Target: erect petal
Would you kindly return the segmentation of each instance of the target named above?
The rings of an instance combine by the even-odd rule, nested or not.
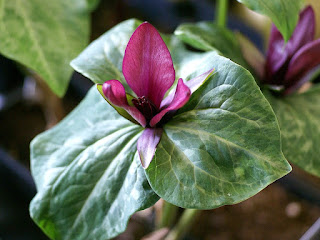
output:
[[[269,41],[269,45],[267,53],[266,64],[266,78],[274,82],[269,83],[277,84],[278,79],[274,79],[273,75],[279,74],[282,75],[286,72],[281,68],[286,68],[286,65],[290,59],[301,47],[310,42],[313,41],[315,32],[315,19],[314,12],[311,6],[307,6],[300,14],[299,21],[296,27],[294,32],[289,41],[285,45],[282,35],[274,25],[272,26],[271,33]],[[285,76],[279,76],[280,79]]]
[[[146,128],[143,132],[141,136],[139,138],[137,144],[137,148],[142,166],[142,167],[146,169],[148,167],[152,160],[154,156],[156,149],[157,146],[160,141],[163,130],[162,128]]]
[[[101,84],[98,85],[98,89],[100,93],[103,93],[103,97],[117,110],[119,114],[132,121],[131,117],[137,122],[144,127],[146,126],[146,119],[136,107],[132,106],[129,105],[127,99],[127,95],[123,86],[118,80],[107,80],[101,87]],[[124,109],[125,111],[122,110]]]
[[[288,51],[286,51],[284,40],[281,34],[278,30],[274,25],[272,25],[271,32],[269,40],[269,44],[266,57],[265,69],[264,74],[265,72],[265,78],[261,80],[263,80],[267,82],[265,83],[272,84],[279,84],[277,79],[273,77],[278,74],[290,57],[289,56]],[[281,79],[281,77],[278,78]]]
[[[162,110],[152,118],[150,122],[150,126],[152,127],[156,126],[157,123],[159,123],[163,116],[170,111],[175,110],[177,110],[185,105],[188,101],[191,95],[191,91],[189,87],[187,86],[186,85],[180,77],[178,83],[174,97],[171,103],[167,107]]]
[[[157,30],[149,23],[145,22],[138,27],[132,35],[126,48],[122,67],[123,73],[128,84],[133,91],[140,97],[144,96],[153,102],[158,109],[165,93],[171,87],[175,80],[175,72],[171,56],[168,49]]]
[[[214,71],[214,69],[212,69],[208,71],[192,79],[191,79],[184,84],[189,88],[190,88],[191,94],[195,92],[205,81],[211,77]]]
[[[305,82],[309,80],[309,78],[305,78],[310,71],[314,70],[314,68],[320,65],[320,39],[318,39],[306,45],[302,48],[295,54],[290,62],[287,73],[285,77],[285,85],[287,89],[285,93],[286,94],[290,93],[295,90],[302,86]]]
[[[288,42],[287,47],[290,54],[294,54],[298,49],[302,47],[306,44],[313,41],[314,40],[315,32],[315,15],[312,7],[311,6],[307,6],[300,14],[299,19],[299,21],[291,38]]]
[[[185,82],[185,85],[190,88],[191,94],[197,90],[205,81],[211,77],[214,71],[214,69],[212,69],[190,80]],[[162,100],[160,108],[161,109],[169,105],[172,101],[175,95],[175,91],[171,91],[166,98]]]

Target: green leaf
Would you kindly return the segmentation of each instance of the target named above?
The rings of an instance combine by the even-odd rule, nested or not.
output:
[[[194,94],[187,105],[177,112],[176,116],[163,127],[165,131],[156,153],[155,158],[146,172],[153,189],[151,190],[141,170],[136,151],[136,142],[143,128],[124,119],[96,93],[92,90],[82,104],[58,126],[36,138],[32,143],[32,169],[39,191],[31,206],[32,216],[48,235],[57,239],[86,239],[91,231],[90,237],[103,240],[122,232],[130,215],[134,212],[152,204],[158,199],[153,190],[160,194],[165,200],[184,207],[213,208],[225,204],[232,204],[248,198],[290,171],[290,167],[281,153],[279,128],[271,108],[248,72],[234,63],[214,53],[198,53],[187,51],[179,40],[173,37],[164,36],[171,52],[178,77],[189,80],[215,67],[215,75],[206,81]],[[77,58],[72,62],[72,66],[95,82],[101,83],[109,79],[116,79],[124,81],[121,68],[125,47],[132,33],[140,23],[135,20],[129,20],[115,27],[92,44]]]
[[[80,55],[71,62],[71,66],[78,72],[82,74],[94,82],[94,83],[101,84],[108,80],[115,79],[119,80],[124,86],[127,92],[135,95],[126,82],[122,73],[122,62],[126,46],[131,36],[136,29],[142,22],[135,19],[130,19],[115,26],[89,45]],[[187,51],[181,42],[177,39],[167,35],[161,34],[163,39],[166,43],[171,52],[175,68],[182,62]]]
[[[83,101],[70,115],[54,128],[36,137],[31,143],[31,161],[32,173],[37,185],[38,192],[30,206],[30,212],[33,219],[51,239],[60,240],[68,240],[73,239],[82,240],[94,239],[103,240],[112,238],[125,230],[128,220],[134,212],[151,206],[159,199],[150,187],[146,178],[137,153],[136,142],[141,133],[143,128],[121,117],[100,95],[95,86],[94,86]]]
[[[284,98],[279,98],[272,96],[268,90],[264,92],[272,106],[275,112],[279,122],[281,131],[283,150],[284,154],[288,160],[310,173],[320,177],[320,151],[319,147],[320,143],[320,107],[319,109],[320,101],[320,87],[317,86],[302,94],[296,94],[288,96]]]
[[[21,63],[32,69],[38,73],[58,96],[64,96],[72,73],[72,69],[69,65],[70,61],[79,54],[82,49],[87,45],[89,38],[90,10],[86,0],[73,0],[69,1],[59,0],[52,1],[34,0],[0,0],[0,5],[1,9],[0,14],[0,52],[5,56]]]
[[[139,124],[126,110],[113,104],[112,103],[105,95],[103,92],[102,86],[104,86],[101,84],[97,84],[97,89],[103,98],[115,109],[118,113],[119,114],[130,121],[136,124]],[[127,94],[126,93],[128,103],[132,103],[132,101],[133,97],[131,95]]]
[[[74,69],[90,79],[95,83],[102,84],[107,80],[116,79],[122,82],[128,92],[132,92],[130,88],[127,85],[122,74],[122,61],[124,54],[125,49],[129,40],[131,36],[135,30],[142,22],[134,19],[130,19],[119,24],[115,26],[89,45],[78,57],[71,62],[71,65]]]
[[[262,94],[250,73],[236,64],[214,53],[199,54],[200,58],[190,58],[186,55],[184,60],[190,62],[179,69],[177,74],[181,77],[188,79],[191,71],[197,76],[206,69],[215,68],[215,74],[198,90],[192,96],[188,103],[176,113],[175,117],[164,126],[164,133],[156,151],[155,157],[146,171],[148,179],[154,191],[165,200],[173,204],[186,208],[211,209],[222,205],[238,203],[254,195],[271,183],[288,173],[291,169],[281,151],[280,132],[275,116],[269,104]]]
[[[239,66],[214,53],[199,53],[187,51],[181,42],[176,37],[163,36],[172,55],[177,78],[181,77],[185,80],[189,80],[215,67],[215,76],[208,80],[193,96],[185,107],[179,111],[177,116],[164,127],[165,132],[157,149],[155,158],[146,172],[153,189],[166,200],[176,205],[185,207],[212,208],[226,204],[232,204],[246,199],[255,194],[272,182],[289,172],[291,168],[283,156],[280,146],[280,133],[273,111],[249,73]],[[115,27],[88,47],[79,57],[71,63],[74,68],[97,83],[101,83],[111,78],[120,79],[125,83],[121,71],[122,59],[126,45],[132,33],[140,22],[129,20]],[[201,156],[199,163],[205,170],[210,172],[211,177],[207,178],[200,174],[199,185],[204,189],[198,189],[193,178],[194,174],[185,174],[184,169],[196,167],[194,163]],[[177,180],[173,173],[179,174],[179,180],[185,177],[187,185],[175,192]],[[208,132],[207,125],[212,126],[211,140],[204,143],[201,138],[204,135],[202,131]],[[207,146],[209,150],[205,158],[199,151]],[[191,151],[195,154],[193,158],[188,155],[184,155],[186,151]],[[169,156],[173,161],[175,172],[168,161]],[[187,139],[185,145],[180,146],[181,139]],[[114,49],[110,47],[104,47],[109,44],[113,46],[121,46]],[[194,128],[199,136],[188,137],[194,135]],[[208,108],[208,111],[199,111],[203,108]],[[197,112],[198,119],[192,119]],[[211,187],[212,182],[216,183],[216,187]],[[194,144],[197,150],[191,150]],[[199,193],[199,197],[195,197],[195,193]],[[216,154],[213,159],[210,154]],[[177,131],[176,126],[182,127]],[[201,101],[198,99],[205,95]],[[207,91],[213,93],[207,95]]]
[[[88,10],[89,8],[91,12],[92,11],[97,8],[97,7],[100,2],[100,0],[86,0],[88,5]]]
[[[299,12],[304,2],[304,0],[263,0],[236,0],[241,3],[242,3],[252,10],[264,15],[270,17],[272,21],[281,33],[286,42],[289,40],[293,32],[298,21],[299,16]]]
[[[249,66],[243,57],[242,51],[237,39],[233,33],[227,29],[219,26],[215,24],[208,22],[202,22],[194,24],[182,24],[176,29],[174,34],[180,39],[185,42],[189,44],[193,47],[201,50],[208,51],[216,50],[224,56],[228,58],[246,68],[249,69]]]

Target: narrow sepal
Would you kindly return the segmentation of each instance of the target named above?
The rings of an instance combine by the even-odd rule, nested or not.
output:
[[[125,110],[121,107],[115,106],[117,105],[112,104],[110,100],[106,98],[106,97],[103,92],[102,88],[102,84],[98,84],[96,85],[98,90],[101,95],[115,110],[122,116],[130,121],[134,123],[139,124],[130,114],[128,114],[126,110]]]
[[[212,69],[208,71],[188,81],[184,82],[187,87],[189,87],[191,94],[195,92],[203,83],[213,75],[214,71],[214,69]],[[171,91],[168,95],[161,103],[161,109],[164,108],[169,105],[172,101],[175,95],[175,91]]]
[[[191,93],[191,94],[195,92],[201,85],[213,75],[214,71],[214,69],[212,69],[208,71],[190,80],[184,83],[190,89]]]
[[[127,95],[123,86],[118,80],[108,80],[110,81],[106,81],[103,85],[99,84],[98,83],[97,87],[100,93],[108,102],[111,106],[113,106],[118,113],[127,119],[135,123],[137,123],[143,126],[144,127],[146,126],[146,122],[145,118],[138,109],[137,109],[133,106],[130,105],[127,100]]]

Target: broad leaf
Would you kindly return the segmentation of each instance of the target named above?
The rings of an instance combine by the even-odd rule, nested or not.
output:
[[[97,7],[100,2],[100,0],[86,0],[88,5],[88,9],[93,10]]]
[[[216,50],[224,56],[228,58],[246,68],[249,69],[249,66],[243,57],[241,49],[236,37],[232,32],[225,28],[219,26],[215,24],[208,22],[202,22],[194,24],[182,24],[176,29],[174,34],[180,39],[185,42],[189,44],[193,47],[201,50],[208,51]]]
[[[74,69],[90,79],[94,82],[102,84],[107,80],[114,79],[120,80],[124,85],[127,91],[131,92],[126,83],[123,76],[122,71],[122,62],[126,46],[131,36],[134,31],[141,23],[140,21],[133,19],[122,22],[117,25],[97,39],[90,44],[78,57],[71,62],[71,65]]]
[[[197,75],[205,69],[215,68],[215,74],[197,91],[192,96],[187,105],[177,112],[174,118],[164,126],[164,133],[156,151],[155,157],[146,171],[148,179],[153,189],[160,197],[173,204],[186,208],[212,209],[222,205],[238,203],[254,195],[271,183],[289,172],[291,168],[282,154],[279,128],[274,114],[269,104],[264,97],[249,72],[236,64],[214,53],[204,53],[200,59],[184,57],[190,62],[177,71],[179,75],[188,80],[190,73]]]
[[[80,55],[71,62],[71,66],[78,72],[84,75],[95,83],[102,84],[107,80],[116,79],[122,82],[125,87],[126,91],[135,95],[129,87],[124,78],[122,72],[122,62],[126,46],[131,36],[136,29],[142,22],[135,19],[130,19],[115,26],[89,45]],[[171,51],[171,53],[175,68],[183,61],[186,51],[182,43],[178,39],[169,37],[171,36],[161,35]],[[196,53],[194,56],[198,56]]]
[[[90,11],[93,7],[92,3],[88,5],[92,0],[87,3],[88,0],[73,0],[69,1],[59,0],[52,1],[34,0],[29,0],[25,1],[19,0],[0,0],[1,13],[0,16],[0,53],[7,57],[23,64],[37,72],[57,95],[63,96],[67,88],[72,71],[69,62],[87,45],[89,38]]]
[[[38,193],[31,203],[30,210],[33,219],[51,239],[79,240],[96,239],[103,240],[112,238],[125,230],[128,220],[133,213],[154,204],[159,199],[150,187],[147,181],[137,153],[137,140],[143,129],[120,116],[101,96],[94,86],[80,105],[64,120],[57,126],[35,138],[31,145],[31,161],[32,173],[37,185]]]
[[[217,69],[216,74],[208,80],[193,95],[187,105],[177,112],[175,117],[165,124],[163,134],[154,158],[146,173],[153,190],[149,186],[138,160],[136,151],[137,140],[143,128],[124,119],[106,103],[96,90],[91,90],[86,98],[74,112],[55,128],[37,137],[32,143],[32,170],[39,191],[31,205],[32,216],[48,235],[55,239],[87,239],[90,233],[90,238],[105,240],[123,231],[129,216],[136,211],[152,204],[158,199],[154,191],[166,200],[179,206],[202,208],[214,208],[221,205],[237,203],[255,194],[272,182],[289,172],[290,167],[281,153],[279,129],[273,112],[249,73],[238,65],[214,53],[198,53],[187,51],[179,40],[173,37],[165,37],[174,62],[177,78],[181,77],[185,80],[189,80],[213,68]],[[101,83],[109,79],[125,80],[120,70],[126,44],[139,22],[135,20],[129,20],[117,26],[92,44],[76,59],[72,62],[72,66],[95,82]]]
[[[213,68],[217,75],[206,84],[202,90],[195,93],[189,104],[177,113],[181,113],[170,122],[164,126],[165,132],[156,151],[156,156],[147,170],[149,180],[154,190],[166,200],[180,206],[203,208],[213,208],[221,205],[235,203],[248,198],[258,192],[266,186],[290,171],[290,167],[281,153],[279,128],[270,106],[263,96],[251,75],[241,67],[213,53],[198,53],[187,51],[178,39],[171,37],[164,37],[171,53],[176,71],[176,78],[181,77],[185,80],[189,80]],[[120,70],[122,61],[117,58],[112,60],[111,56],[123,56],[126,43],[135,29],[138,22],[134,20],[130,20],[116,26],[86,49],[79,57],[72,62],[72,66],[95,82],[100,83],[112,78],[111,74],[119,74],[119,78],[123,81]],[[215,190],[205,188],[203,199],[195,203],[193,192],[198,192],[193,181],[189,181],[190,185],[185,186],[186,192],[173,191],[176,181],[170,178],[173,173],[172,169],[168,171],[168,157],[172,158],[179,167],[177,173],[190,179],[194,175],[184,174],[184,170],[189,166],[177,148],[179,142],[186,139],[191,139],[184,147],[190,149],[195,143],[195,149],[202,148],[208,147],[212,151],[216,152],[217,159],[209,158],[202,158],[205,170],[212,171],[211,175],[212,179],[218,179],[216,182],[218,186]],[[186,130],[202,128],[207,132],[207,124],[213,127],[214,133],[210,140],[204,144],[200,139],[187,138],[181,129],[176,130],[175,126],[186,126]],[[210,92],[211,87],[212,93],[202,100],[213,113],[219,112],[217,115],[210,116],[207,111],[201,118],[193,120],[192,124],[188,125],[196,111],[187,111],[185,116],[181,111],[186,111],[188,105],[191,109],[196,107],[190,107],[201,102],[195,97],[205,95],[206,91]],[[225,138],[225,142],[216,145],[216,135]],[[207,180],[203,178],[200,185],[208,185]],[[113,46],[120,46],[115,49],[105,46],[109,43]],[[200,156],[196,150],[193,152],[195,158]],[[212,119],[212,125],[209,119],[201,119],[208,116]],[[239,191],[232,188],[238,186],[242,189]],[[202,137],[203,133],[199,130],[198,137]],[[222,168],[221,173],[217,173],[217,168]],[[116,37],[120,36],[119,41],[115,41]],[[217,124],[224,121],[226,125]],[[222,107],[218,105],[226,101]],[[167,149],[178,151],[173,153]],[[222,184],[229,181],[230,185]],[[228,154],[228,149],[234,153]],[[217,106],[223,108],[218,111]],[[175,139],[176,134],[180,140]],[[230,193],[230,197],[226,194]]]
[[[317,86],[302,94],[296,94],[288,96],[284,98],[279,98],[272,96],[267,90],[265,93],[275,112],[279,122],[281,131],[282,139],[283,151],[287,159],[298,166],[310,173],[320,177],[320,151],[319,147],[320,143],[320,107],[319,109],[320,101],[320,87]]]
[[[305,0],[245,0],[236,0],[239,2],[244,4],[252,10],[267,16],[271,18],[272,22],[274,23],[281,33],[286,42],[288,41],[292,34],[298,21],[299,16],[299,12]]]

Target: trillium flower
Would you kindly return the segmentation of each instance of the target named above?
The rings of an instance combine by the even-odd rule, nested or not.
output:
[[[286,44],[280,32],[274,25],[272,26],[266,59],[260,58],[258,53],[247,45],[243,49],[248,52],[244,54],[249,63],[254,67],[261,80],[261,83],[268,85],[278,90],[281,90],[284,95],[290,94],[301,87],[305,83],[310,80],[312,76],[320,67],[320,39],[314,40],[315,32],[315,17],[314,12],[311,6],[307,6],[300,14],[298,23],[293,34]]]
[[[145,22],[136,29],[129,41],[125,51],[122,67],[123,74],[128,85],[137,96],[133,96],[125,92],[125,88],[119,80],[109,80],[102,84],[97,85],[99,91],[106,100],[124,117],[135,123],[139,124],[145,128],[137,143],[137,148],[143,168],[148,167],[154,155],[163,131],[162,127],[172,116],[175,112],[187,103],[192,93],[207,79],[211,76],[213,70],[210,70],[191,80],[185,83],[181,78],[178,81],[176,89],[170,93],[164,98],[165,94],[175,82],[175,71],[170,53],[166,45],[157,31],[151,24]]]

